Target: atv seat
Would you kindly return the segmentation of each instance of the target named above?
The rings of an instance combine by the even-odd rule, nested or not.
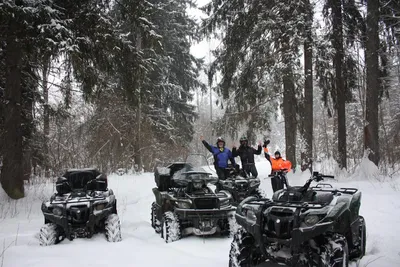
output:
[[[62,177],[57,180],[56,185],[57,190],[59,194],[65,194],[75,190],[96,190],[103,191],[107,190],[107,177],[96,169],[78,169],[74,170],[68,170]]]

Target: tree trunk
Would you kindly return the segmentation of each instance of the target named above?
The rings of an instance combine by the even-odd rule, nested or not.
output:
[[[49,97],[48,86],[48,78],[50,66],[50,56],[46,55],[44,59],[42,72],[43,100],[44,98],[43,115],[43,121],[44,143],[44,152],[43,152],[45,160],[44,164],[45,172],[45,177],[49,179],[50,175],[49,168],[50,170],[49,161],[49,150],[48,145],[50,128],[49,123],[50,122],[49,117],[49,102],[48,95]]]
[[[294,77],[293,74],[290,44],[289,36],[286,34],[284,34],[282,40],[282,53],[283,57],[282,62],[285,67],[282,78],[283,82],[283,109],[285,124],[285,132],[286,154],[286,158],[292,162],[292,168],[295,169],[296,167],[296,148],[297,126],[297,113],[296,111],[297,103],[295,91]]]
[[[5,93],[5,108],[7,111],[4,116],[5,121],[4,126],[5,133],[4,133],[3,156],[3,165],[0,178],[1,185],[8,196],[14,199],[18,199],[24,197],[23,168],[22,125],[21,94],[22,96],[21,85],[21,76],[22,50],[19,43],[16,39],[15,33],[18,31],[18,25],[16,21],[11,20],[8,29],[7,44],[5,58],[7,68],[6,72]]]
[[[366,124],[364,130],[364,148],[369,151],[369,158],[374,164],[378,166],[380,158],[379,147],[379,116],[378,112],[379,108],[379,94],[380,90],[379,77],[379,65],[378,60],[379,38],[378,32],[379,14],[379,1],[368,1],[367,20],[367,34],[365,55],[366,59],[367,84],[366,93]]]
[[[338,133],[338,148],[339,160],[338,158],[339,167],[342,168],[347,169],[347,165],[346,122],[346,94],[345,90],[344,81],[342,77],[343,61],[344,54],[343,41],[343,32],[342,9],[342,5],[341,0],[334,0],[333,9],[333,44],[335,52],[334,58],[334,62],[335,74],[336,100],[335,102],[337,111]]]
[[[138,84],[138,103],[136,121],[137,119],[137,132],[136,136],[135,153],[135,164],[137,164],[139,173],[142,169],[142,165],[141,148],[141,101],[141,86],[142,85]],[[142,46],[142,41],[141,34],[139,33],[137,34],[136,47],[138,51],[140,51]]]
[[[302,172],[309,168],[312,172],[313,146],[313,77],[312,58],[313,54],[312,49],[312,25],[313,19],[312,8],[309,0],[304,0],[304,2],[306,13],[306,19],[305,23],[306,27],[306,38],[304,44],[304,60],[305,82],[304,112],[303,125],[304,123],[303,136],[305,142],[305,146],[304,150],[302,154]]]
[[[286,158],[292,162],[292,168],[295,169],[296,167],[296,145],[297,125],[295,103],[296,103],[294,86],[293,79],[293,75],[286,75],[283,79],[284,90],[283,99],[283,108],[285,123],[285,130],[286,152]]]

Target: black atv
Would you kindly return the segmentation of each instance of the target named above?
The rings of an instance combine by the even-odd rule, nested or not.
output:
[[[41,207],[45,220],[45,225],[41,228],[39,237],[40,245],[45,246],[56,244],[66,238],[70,240],[80,237],[85,237],[90,238],[94,234],[100,232],[105,232],[106,239],[111,242],[117,242],[121,241],[120,221],[117,212],[117,201],[112,190],[107,188],[108,186],[107,177],[96,169],[72,169],[67,171],[63,176],[57,179],[56,184],[56,193],[52,195],[49,201],[43,202]]]
[[[233,201],[232,205],[236,206],[242,201],[249,196],[262,197],[261,189],[259,188],[260,184],[260,179],[249,176],[242,170],[233,167],[230,164],[226,170],[227,172],[227,179],[218,181],[217,191],[228,191],[232,196]]]
[[[178,240],[183,236],[193,234],[201,236],[219,233],[223,235],[230,234],[231,227],[234,222],[234,212],[236,208],[231,205],[231,197],[229,193],[224,192],[214,193],[208,184],[214,184],[219,180],[204,170],[188,162],[182,163],[176,162],[160,168],[156,168],[155,177],[157,188],[152,188],[156,201],[152,203],[151,212],[151,224],[157,233],[161,233],[161,237],[168,243]]]
[[[345,188],[335,189],[329,184],[319,184],[315,187],[309,187],[312,181],[321,181],[325,177],[334,178],[314,172],[312,178],[307,181],[305,185],[277,191],[273,196],[273,200],[250,197],[244,200],[238,207],[236,213],[236,220],[240,227],[235,235],[231,246],[229,266],[285,266],[308,267],[314,266],[325,267],[348,266],[349,260],[364,257],[366,247],[366,226],[364,218],[359,213],[361,202],[361,192],[354,188]]]

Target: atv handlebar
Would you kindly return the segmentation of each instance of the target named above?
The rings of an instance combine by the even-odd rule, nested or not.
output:
[[[319,182],[323,180],[325,179],[323,178],[334,178],[334,176],[330,175],[325,175],[321,174],[318,172],[313,172],[312,177],[308,180],[307,181],[304,186],[299,189],[296,190],[304,195],[308,190],[312,181],[316,181]]]
[[[324,178],[329,178],[334,179],[334,176],[330,175],[325,175],[321,174],[318,172],[313,172],[312,178],[310,179],[315,180],[318,182],[324,180]]]

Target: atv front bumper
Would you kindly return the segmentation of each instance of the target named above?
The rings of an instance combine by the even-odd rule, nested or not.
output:
[[[230,217],[232,214],[236,209],[235,207],[229,207],[231,208],[221,209],[193,209],[175,208],[175,212],[179,217],[186,218],[197,218],[202,217],[219,218],[221,219]]]
[[[83,236],[81,235],[90,236],[95,232],[95,226],[101,224],[99,223],[113,213],[113,206],[106,208],[99,212],[95,213],[90,213],[87,220],[86,224],[75,224],[71,222],[65,214],[59,216],[54,214],[50,212],[42,211],[46,222],[51,222],[61,227],[66,237],[71,241],[76,235]]]
[[[176,208],[175,211],[181,221],[193,228],[193,233],[196,235],[211,235],[217,232],[218,226],[220,229],[224,228],[224,224],[228,223],[229,218],[234,218],[234,211],[236,210],[235,206],[227,209],[184,209]]]
[[[291,238],[287,239],[270,238],[270,237],[263,236],[264,240],[263,244],[270,243],[276,243],[285,245],[291,248],[291,258],[283,258],[275,257],[266,253],[265,254],[266,257],[273,262],[282,264],[283,263],[288,266],[297,267],[301,267],[303,266],[300,261],[300,256],[303,251],[303,244],[308,241],[327,232],[332,226],[334,222],[327,222],[323,223],[320,223],[310,227],[302,227],[293,229],[291,233]],[[263,251],[267,251],[264,248]]]

